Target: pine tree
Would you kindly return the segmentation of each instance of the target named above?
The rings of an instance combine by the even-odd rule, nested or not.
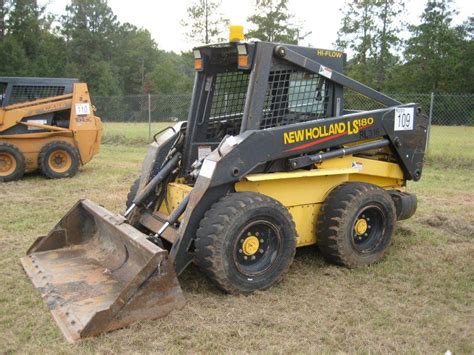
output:
[[[338,37],[336,44],[338,48],[344,50],[349,49],[354,53],[354,57],[349,64],[349,71],[352,71],[351,75],[356,79],[372,86],[373,78],[373,70],[370,70],[369,60],[376,51],[375,47],[376,27],[376,0],[349,1],[346,4],[341,27],[338,33]]]
[[[261,0],[256,2],[255,11],[255,15],[250,16],[248,20],[254,27],[247,34],[247,38],[256,38],[265,41],[274,42],[278,42],[294,44],[298,44],[298,28],[292,25],[291,23],[293,16],[288,9],[288,0]]]
[[[88,82],[92,92],[104,95],[116,95],[120,93],[120,86],[114,65],[111,61],[114,55],[115,46],[119,24],[115,15],[106,0],[72,0],[71,4],[66,7],[66,15],[62,17],[63,31],[67,44],[68,67],[71,72],[75,72],[80,76],[81,80]]]
[[[455,69],[461,59],[463,39],[461,32],[451,26],[452,21],[455,11],[451,8],[452,0],[431,0],[426,3],[424,11],[421,17],[421,24],[417,26],[411,26],[412,37],[408,40],[405,54],[407,61],[407,65],[411,70],[409,74],[409,79],[418,90],[424,92],[435,91],[447,91],[453,85],[456,80]]]
[[[381,90],[386,80],[387,72],[395,66],[400,58],[392,54],[391,50],[398,47],[402,40],[398,36],[404,25],[400,20],[399,16],[404,10],[404,2],[401,0],[378,0],[376,4],[378,9],[379,26],[377,26],[375,38],[376,44],[376,63],[377,67],[376,84],[376,89]]]
[[[5,37],[6,31],[6,18],[8,13],[9,7],[9,1],[7,0],[0,0],[0,41]]]
[[[224,39],[222,35],[229,23],[228,19],[223,17],[222,13],[219,11],[221,4],[221,0],[193,0],[187,8],[186,13],[186,19],[181,20],[181,24],[186,30],[186,36],[191,43],[198,44],[204,44],[215,43]]]
[[[24,48],[26,55],[30,58],[34,58],[38,53],[40,46],[40,44],[37,37],[41,31],[41,16],[43,15],[44,9],[39,7],[36,0],[17,0],[13,2],[11,11],[10,10],[7,22],[8,30],[9,34],[15,37],[16,41]]]

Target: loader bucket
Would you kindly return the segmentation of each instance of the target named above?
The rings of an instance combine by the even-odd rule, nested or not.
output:
[[[173,267],[167,257],[168,252],[147,240],[145,235],[127,223],[123,217],[112,213],[88,200],[81,200],[68,212],[47,236],[38,238],[21,260],[24,269],[46,302],[65,337],[71,342],[123,327],[138,320],[159,318],[184,305],[184,298]]]

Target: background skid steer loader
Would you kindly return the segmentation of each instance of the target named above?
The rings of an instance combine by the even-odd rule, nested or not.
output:
[[[25,172],[31,172],[38,169],[49,178],[61,178],[74,176],[80,166],[90,161],[94,155],[98,153],[101,139],[102,127],[100,119],[95,115],[86,83],[78,83],[78,79],[0,77],[0,89],[2,93],[0,107],[0,182],[6,182],[20,179]]]
[[[80,201],[47,236],[38,239],[22,260],[23,266],[51,309],[55,318],[68,339],[73,340],[114,329],[141,318],[159,318],[184,302],[176,277],[193,261],[221,289],[229,293],[247,293],[268,288],[280,280],[292,262],[296,247],[318,244],[327,259],[349,267],[366,265],[380,260],[390,244],[396,220],[409,218],[416,210],[416,197],[405,191],[407,180],[418,180],[421,176],[428,121],[416,104],[402,104],[341,74],[346,56],[339,52],[262,42],[233,42],[201,47],[194,49],[196,75],[188,120],[157,134],[145,158],[140,178],[131,188],[124,217],[110,213],[88,200]],[[374,99],[387,107],[371,111],[349,113],[344,111],[343,87]]]

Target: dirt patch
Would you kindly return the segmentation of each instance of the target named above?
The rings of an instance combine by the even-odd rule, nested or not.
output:
[[[454,233],[462,236],[469,237],[474,237],[474,220],[470,220],[462,219],[451,216],[450,217],[440,214],[435,214],[431,216],[423,219],[420,222],[428,226],[442,230],[449,233]]]

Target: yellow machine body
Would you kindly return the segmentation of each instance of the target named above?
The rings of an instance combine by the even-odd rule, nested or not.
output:
[[[53,141],[62,141],[71,145],[77,149],[79,153],[81,166],[87,163],[99,152],[102,130],[102,124],[100,118],[95,116],[88,89],[86,83],[74,83],[73,93],[15,104],[0,108],[0,133],[8,130],[17,125],[24,125],[28,127],[28,133],[16,134],[0,134],[0,143],[8,143],[19,149],[25,158],[25,172],[35,171],[38,167],[38,157],[42,147]],[[60,127],[27,121],[30,116],[33,122],[35,116],[60,111],[70,111],[69,128]],[[33,132],[37,130],[41,132]]]

